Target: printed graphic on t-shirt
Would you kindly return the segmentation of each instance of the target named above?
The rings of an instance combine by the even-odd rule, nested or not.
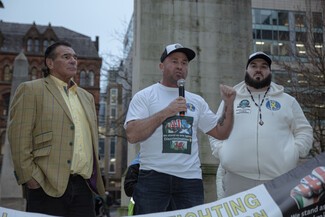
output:
[[[163,153],[180,153],[191,154],[192,139],[192,135],[193,117],[183,116],[175,116],[167,119],[163,122]]]

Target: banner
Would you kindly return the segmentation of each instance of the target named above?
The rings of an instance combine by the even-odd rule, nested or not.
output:
[[[7,208],[0,207],[0,217],[51,217],[48,215],[35,213],[31,213],[19,211],[11,209],[7,209]]]
[[[280,209],[285,217],[321,217],[325,216],[325,153],[321,153],[321,154],[283,175],[271,181],[264,184],[267,190]]]
[[[187,209],[159,213],[155,213],[143,215],[136,215],[139,217],[325,217],[325,152],[321,154],[303,164],[287,173],[271,181],[248,190],[220,200]]]
[[[248,190],[220,200],[187,209],[165,212],[142,215],[136,215],[139,217],[325,217],[325,152],[321,154],[287,173],[271,181]],[[23,212],[0,207],[0,217],[49,217],[49,215]]]

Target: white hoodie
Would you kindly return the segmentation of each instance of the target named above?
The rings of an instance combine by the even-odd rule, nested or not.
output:
[[[297,166],[299,156],[304,157],[308,154],[313,142],[313,137],[312,128],[306,118],[300,106],[295,98],[285,93],[283,87],[272,82],[270,89],[266,95],[261,110],[263,125],[259,125],[260,117],[258,108],[252,100],[250,94],[247,89],[244,81],[234,87],[237,93],[234,105],[234,125],[231,134],[227,140],[221,141],[210,137],[210,141],[213,155],[220,159],[220,162],[224,169],[247,178],[258,180],[271,180],[287,172]],[[264,97],[265,91],[261,92],[252,92],[255,102],[259,105]],[[223,104],[222,102],[217,113],[223,112]]]

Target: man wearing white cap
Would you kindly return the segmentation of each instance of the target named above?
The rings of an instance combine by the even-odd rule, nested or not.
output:
[[[179,44],[171,44],[166,47],[161,56],[159,67],[162,73],[162,80],[136,93],[131,101],[125,123],[127,138],[130,143],[140,143],[140,170],[137,183],[133,195],[135,203],[135,214],[143,214],[188,208],[204,203],[204,198],[202,176],[200,165],[197,131],[198,127],[203,132],[219,139],[226,139],[231,132],[233,121],[233,101],[235,97],[235,90],[231,87],[220,85],[220,91],[225,104],[225,110],[220,118],[210,110],[208,105],[202,97],[191,92],[185,91],[185,97],[179,96],[178,81],[187,77],[189,62],[196,56],[194,51]],[[178,114],[185,112],[184,117]]]
[[[224,196],[229,196],[254,187],[265,182],[273,179],[283,174],[296,167],[298,163],[299,157],[307,157],[313,141],[313,135],[312,128],[306,118],[300,106],[294,97],[284,93],[284,87],[272,82],[271,66],[272,62],[270,57],[262,52],[257,52],[250,55],[246,67],[245,80],[235,86],[236,94],[236,98],[234,102],[234,123],[232,132],[228,139],[223,141],[209,137],[213,155],[220,159],[220,163],[226,172],[223,178],[223,182]],[[217,114],[223,110],[224,104],[223,101],[218,110]]]

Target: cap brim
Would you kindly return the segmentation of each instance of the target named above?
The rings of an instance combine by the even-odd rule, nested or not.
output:
[[[258,54],[249,59],[246,67],[247,68],[248,66],[253,60],[258,59],[262,59],[266,61],[268,64],[270,68],[272,61],[268,56],[262,54]]]
[[[187,57],[189,62],[190,61],[194,59],[196,55],[194,51],[188,48],[180,47],[182,48],[178,48],[172,51],[167,55],[166,50],[166,48],[161,58],[161,62],[163,62],[166,58],[168,56],[173,53],[177,52],[181,52],[185,54]]]
[[[179,48],[177,49],[176,49],[168,54],[170,55],[172,53],[179,52],[183,52],[187,57],[189,62],[190,61],[194,59],[196,55],[194,51],[188,48]]]

